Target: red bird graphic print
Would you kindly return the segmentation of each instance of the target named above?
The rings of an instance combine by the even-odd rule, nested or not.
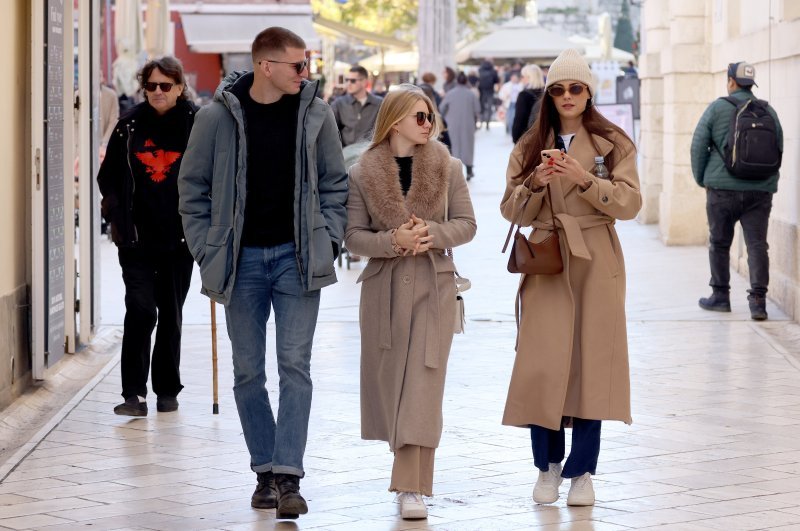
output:
[[[148,174],[153,182],[159,183],[165,180],[173,164],[181,157],[182,153],[170,151],[166,151],[162,149],[156,149],[152,151],[137,152],[135,155],[140,162],[144,165]],[[145,143],[145,147],[155,147],[155,144],[148,138]]]

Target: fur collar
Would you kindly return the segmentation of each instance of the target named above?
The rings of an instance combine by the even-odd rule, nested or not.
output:
[[[399,179],[399,167],[392,154],[388,142],[384,142],[373,149],[365,151],[359,161],[361,187],[365,194],[371,217],[385,229],[395,228],[408,221],[412,213],[420,218],[439,221],[444,219],[444,196],[449,176],[449,166],[451,158],[447,148],[437,141],[432,139],[425,144],[417,147],[413,157],[411,188],[404,199]]]

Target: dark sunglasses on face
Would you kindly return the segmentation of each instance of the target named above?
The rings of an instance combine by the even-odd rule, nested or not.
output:
[[[144,82],[144,89],[148,92],[155,92],[159,88],[165,93],[170,91],[175,84],[174,83],[166,82],[157,83],[155,82]]]
[[[267,60],[259,61],[259,65],[262,62],[267,62],[291,65],[293,66],[297,74],[301,74],[308,66],[308,59],[302,61],[296,62],[292,62],[278,61],[266,59]]]
[[[354,84],[362,80],[359,78],[345,78],[345,81],[351,84]]]
[[[414,116],[416,118],[416,122],[418,126],[424,126],[426,120],[432,124],[434,123],[435,117],[435,113],[426,113],[421,111],[410,116]]]
[[[564,95],[568,90],[571,95],[577,96],[583,93],[586,86],[582,84],[572,84],[566,89],[560,85],[554,85],[548,88],[547,93],[552,97],[559,97]]]

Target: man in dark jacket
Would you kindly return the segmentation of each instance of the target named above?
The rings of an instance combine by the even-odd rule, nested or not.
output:
[[[752,320],[767,320],[766,301],[769,279],[769,265],[767,235],[773,195],[777,190],[778,172],[762,180],[744,179],[735,176],[728,171],[721,155],[728,135],[731,118],[737,108],[731,103],[721,98],[714,101],[703,114],[694,132],[691,148],[692,175],[700,186],[707,189],[707,213],[710,232],[709,250],[712,294],[699,300],[700,307],[711,311],[730,312],[730,252],[736,221],[740,222],[748,253],[748,265],[751,285],[748,298]],[[754,67],[747,63],[739,62],[728,65],[727,90],[730,96],[740,101],[757,99],[752,92],[752,86],[756,85]],[[783,150],[782,130],[775,111],[768,107],[777,127],[779,150]]]
[[[196,108],[188,99],[182,66],[175,57],[166,56],[147,62],[138,75],[146,100],[127,111],[113,129],[97,179],[102,198],[101,205],[103,217],[109,222],[111,239],[116,244],[125,288],[125,313],[121,355],[122,395],[125,401],[114,408],[116,415],[143,416],[148,415],[147,382],[150,373],[158,413],[178,410],[177,397],[183,387],[180,376],[182,308],[190,287],[193,262],[185,241],[178,208],[178,179],[183,157],[194,121]],[[156,331],[151,360],[151,337],[155,327]]]
[[[257,475],[258,483],[250,504],[256,508],[277,508],[278,518],[294,518],[307,512],[307,504],[299,492],[299,480],[304,476],[303,459],[307,438],[312,391],[310,364],[312,344],[318,313],[321,288],[337,281],[333,262],[341,244],[346,220],[347,179],[337,127],[330,107],[317,96],[318,85],[303,78],[308,66],[303,39],[284,28],[272,27],[261,32],[252,44],[253,72],[235,72],[224,79],[211,104],[198,112],[179,178],[180,208],[189,249],[200,266],[204,294],[225,305],[228,333],[232,344],[234,373],[234,394],[252,469]],[[276,346],[280,391],[280,411],[276,424],[265,385],[266,329],[271,307],[275,314]]]
[[[382,98],[367,91],[368,73],[365,68],[356,65],[351,68],[345,78],[347,94],[336,99],[331,105],[341,136],[343,147],[362,141],[370,140],[379,108],[382,102]]]
[[[494,97],[496,86],[499,82],[499,76],[491,60],[488,59],[483,61],[479,68],[479,76],[478,87],[480,96],[481,114],[481,120],[488,131],[489,125],[493,113]]]

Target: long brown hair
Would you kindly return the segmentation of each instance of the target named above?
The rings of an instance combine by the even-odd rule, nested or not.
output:
[[[541,163],[541,150],[554,148],[555,135],[560,131],[561,125],[559,114],[551,96],[545,91],[542,96],[543,100],[537,117],[533,125],[520,139],[523,155],[522,167],[521,171],[515,178],[523,178],[532,173],[535,167]],[[610,175],[619,156],[627,154],[629,149],[635,148],[633,143],[624,131],[606,118],[592,106],[590,99],[582,115],[582,124],[588,133],[597,135],[611,141],[611,136],[616,133],[629,142],[615,142],[614,148],[605,158],[605,163]]]

